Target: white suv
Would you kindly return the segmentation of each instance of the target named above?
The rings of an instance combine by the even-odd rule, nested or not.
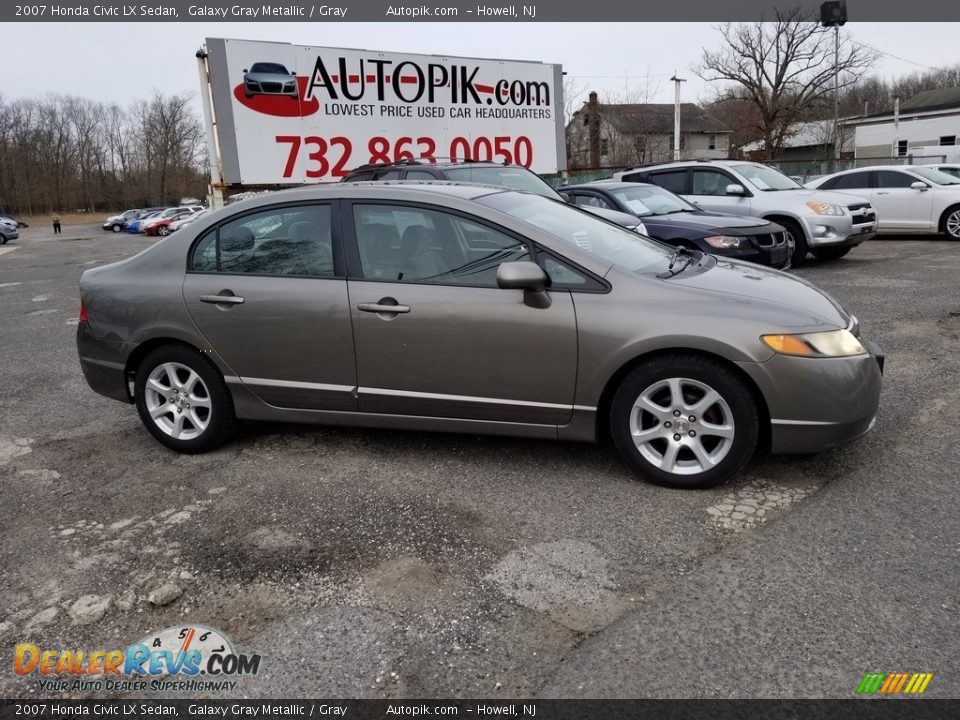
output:
[[[620,181],[653,183],[682,196],[703,210],[763,218],[784,225],[794,242],[793,266],[801,265],[808,252],[823,260],[839,258],[876,233],[876,215],[869,201],[845,194],[807,189],[771,167],[753,162],[733,160],[704,160],[648,165],[616,173],[613,177]]]

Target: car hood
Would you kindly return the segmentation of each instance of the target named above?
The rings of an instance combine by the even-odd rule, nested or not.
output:
[[[107,223],[117,221],[122,221],[123,217],[121,215],[117,215],[115,216],[111,216],[107,218],[104,222]]]
[[[697,212],[684,212],[680,213],[646,216],[638,218],[647,225],[662,225],[693,230],[721,230],[742,231],[751,230],[758,231],[771,225],[769,221],[754,217],[735,216],[721,213]],[[773,232],[773,230],[766,230],[766,232]]]
[[[574,207],[582,211],[590,213],[608,221],[627,228],[632,228],[642,223],[642,219],[634,215],[610,209],[586,206],[578,206],[574,205]]]
[[[823,330],[847,327],[851,318],[832,297],[812,284],[791,274],[736,260],[718,259],[714,265],[703,264],[699,270],[686,271],[666,281],[671,284],[702,292],[710,296],[710,302],[722,302],[745,306],[732,310],[739,313],[749,306],[775,306],[783,318],[792,317],[797,326],[827,326]]]
[[[867,201],[867,198],[857,195],[853,195],[842,192],[804,188],[766,193],[762,192],[758,193],[763,197],[771,197],[794,198],[799,201],[804,203],[814,201],[837,204],[846,207],[856,200]],[[869,196],[869,189],[866,194]]]

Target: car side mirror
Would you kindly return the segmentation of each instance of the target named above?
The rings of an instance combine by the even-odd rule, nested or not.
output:
[[[738,196],[742,196],[746,194],[746,190],[742,185],[738,184],[728,184],[725,189],[725,193],[728,195]]]
[[[562,197],[565,202],[572,204],[573,200],[571,196],[567,192],[560,190],[562,191],[558,191],[558,194]]]
[[[921,191],[925,191],[929,189],[929,186],[925,183],[921,181],[913,182],[910,187],[913,189]]]
[[[244,68],[242,72],[245,74],[249,72],[250,71],[246,68]]]
[[[519,289],[524,291],[524,304],[534,308],[543,309],[550,307],[552,301],[546,290],[548,278],[544,270],[534,262],[528,261],[514,261],[500,264],[497,271],[497,285],[502,289]]]

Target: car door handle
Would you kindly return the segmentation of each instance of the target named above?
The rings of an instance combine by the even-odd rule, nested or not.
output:
[[[888,191],[877,191],[876,194],[879,195],[888,195],[891,193]]]
[[[245,298],[231,294],[230,295],[216,294],[209,294],[207,295],[202,295],[198,298],[201,302],[215,304],[241,304],[245,302]]]
[[[361,303],[357,305],[357,309],[364,312],[381,313],[410,313],[410,307],[405,305],[393,304],[371,303]]]

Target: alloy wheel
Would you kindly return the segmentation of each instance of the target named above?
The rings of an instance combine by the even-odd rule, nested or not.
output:
[[[158,366],[149,374],[144,391],[147,412],[156,426],[165,434],[177,440],[189,440],[199,437],[209,425],[212,413],[212,403],[208,389],[198,373],[185,365],[173,361]]]
[[[945,222],[945,228],[948,235],[953,239],[960,239],[960,208],[950,213]]]
[[[735,426],[730,406],[718,392],[705,383],[687,378],[668,378],[654,383],[640,393],[633,405],[629,419],[631,437],[641,455],[650,463],[661,471],[681,475],[693,475],[707,471],[717,466],[729,454],[735,435]]]

